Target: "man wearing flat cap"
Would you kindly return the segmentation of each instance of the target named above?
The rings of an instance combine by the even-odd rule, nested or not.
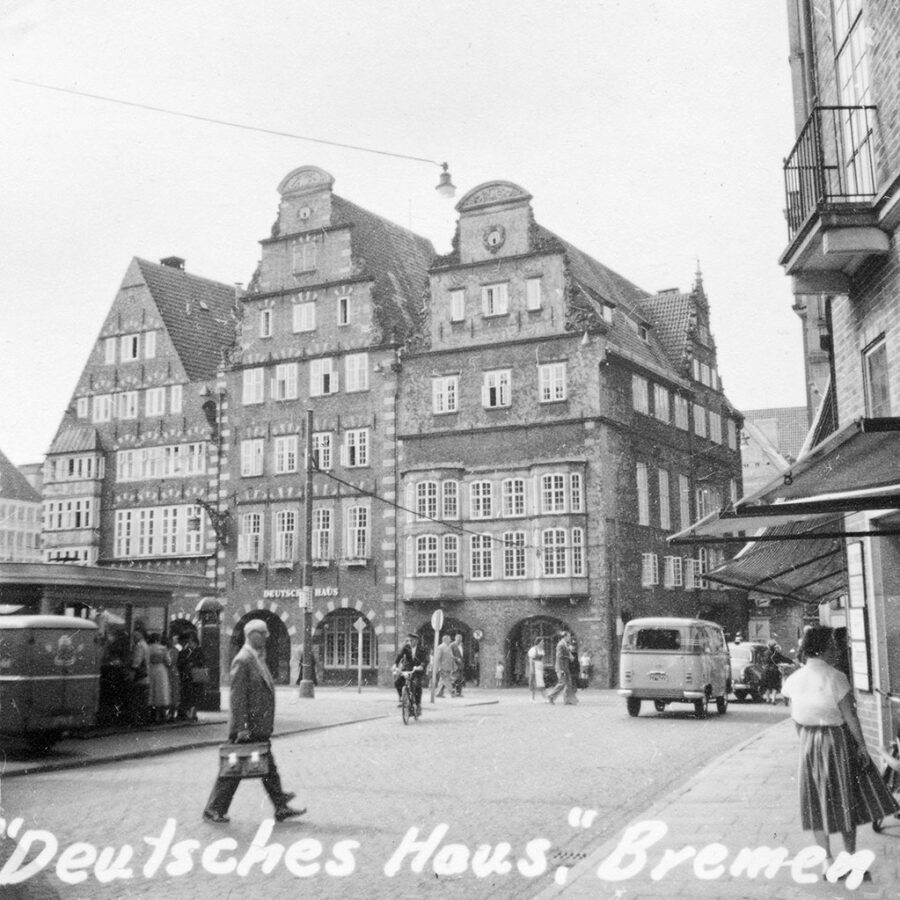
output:
[[[398,654],[395,660],[395,670],[397,674],[395,681],[395,687],[398,693],[398,697],[402,697],[402,690],[405,680],[402,672],[412,671],[411,684],[411,690],[414,702],[418,710],[421,711],[421,700],[424,677],[428,662],[428,652],[421,644],[418,633],[409,633],[404,646]]]
[[[229,742],[233,743],[268,742],[274,729],[275,691],[273,679],[264,659],[264,652],[269,633],[265,621],[261,619],[252,619],[244,625],[244,643],[231,665]],[[205,820],[218,824],[227,823],[229,819],[226,814],[240,780],[236,777],[219,776],[215,783],[203,814]],[[275,818],[279,821],[304,814],[306,809],[299,810],[288,806],[295,794],[283,791],[279,774],[270,748],[270,770],[261,782],[275,808]]]

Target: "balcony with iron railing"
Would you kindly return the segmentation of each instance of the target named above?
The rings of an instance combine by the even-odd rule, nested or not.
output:
[[[818,106],[813,110],[784,164],[788,245],[780,261],[788,273],[805,281],[810,293],[819,292],[811,282],[829,283],[825,290],[841,289],[842,284],[870,255],[888,252],[888,237],[879,227],[874,203],[877,185],[875,158],[877,106]]]

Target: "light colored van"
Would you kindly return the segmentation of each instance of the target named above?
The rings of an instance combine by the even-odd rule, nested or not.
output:
[[[641,618],[629,621],[625,626],[622,641],[620,659],[619,695],[625,697],[629,716],[639,716],[642,700],[652,700],[657,711],[663,711],[667,704],[674,702],[693,703],[697,717],[705,717],[709,702],[713,700],[720,715],[726,712],[732,685],[729,655],[723,630],[718,624],[698,619],[678,618]]]

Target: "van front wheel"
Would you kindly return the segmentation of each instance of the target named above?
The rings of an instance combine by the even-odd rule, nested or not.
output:
[[[637,698],[629,697],[626,701],[628,714],[633,717],[637,717],[639,714],[641,706],[641,700]]]
[[[728,700],[727,695],[716,698],[716,702],[717,714],[722,715],[726,713],[728,708]]]

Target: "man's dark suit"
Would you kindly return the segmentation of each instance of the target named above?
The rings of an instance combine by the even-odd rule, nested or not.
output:
[[[249,733],[250,742],[268,741],[274,731],[275,698],[274,682],[265,663],[246,643],[235,657],[231,667],[229,742],[235,743],[240,733]],[[241,779],[230,777],[218,777],[207,804],[207,809],[225,816]],[[285,807],[287,802],[274,758],[270,753],[270,772],[262,780],[263,785],[277,811]]]

